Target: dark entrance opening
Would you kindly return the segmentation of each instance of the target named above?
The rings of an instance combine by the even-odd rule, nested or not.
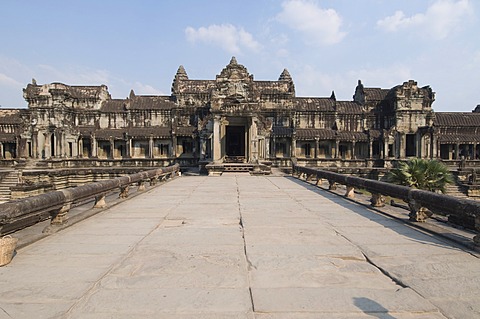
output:
[[[233,159],[240,159],[245,158],[245,126],[226,126],[226,156]]]
[[[406,134],[406,157],[412,157],[416,156],[416,138],[415,134]]]

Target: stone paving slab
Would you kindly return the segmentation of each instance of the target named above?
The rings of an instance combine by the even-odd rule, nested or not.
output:
[[[403,319],[476,318],[480,317],[478,298],[480,291],[480,262],[477,256],[437,237],[422,232],[306,183],[291,178],[238,175],[231,174],[220,177],[182,177],[155,188],[19,250],[11,264],[0,268],[0,318],[249,318],[271,319],[298,318],[392,318]]]

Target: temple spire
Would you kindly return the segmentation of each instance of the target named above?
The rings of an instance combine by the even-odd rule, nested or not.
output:
[[[184,67],[182,66],[184,65],[180,65],[175,76],[175,80],[188,80],[188,76]]]
[[[284,69],[279,78],[279,81],[292,81],[292,78],[290,74],[287,69]]]

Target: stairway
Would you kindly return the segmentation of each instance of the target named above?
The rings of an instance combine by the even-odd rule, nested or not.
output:
[[[12,170],[5,174],[4,176],[0,181],[0,203],[2,203],[10,200],[11,198],[11,187],[17,185],[18,181],[18,172],[14,170]]]
[[[455,178],[455,182],[452,184],[447,185],[446,190],[446,195],[454,196],[455,197],[465,199],[473,199],[467,195],[467,188]]]

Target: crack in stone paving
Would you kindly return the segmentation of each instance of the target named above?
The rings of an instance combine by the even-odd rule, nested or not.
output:
[[[250,298],[251,303],[252,311],[255,312],[255,307],[251,285],[250,278],[250,271],[252,268],[255,269],[257,268],[250,262],[247,251],[247,247],[245,238],[245,234],[243,222],[243,218],[241,209],[240,200],[240,192],[238,182],[238,178],[235,176],[236,189],[237,193],[237,201],[239,216],[239,225],[241,229],[242,233],[243,244],[244,250],[244,254],[247,264],[247,274],[248,286]]]

